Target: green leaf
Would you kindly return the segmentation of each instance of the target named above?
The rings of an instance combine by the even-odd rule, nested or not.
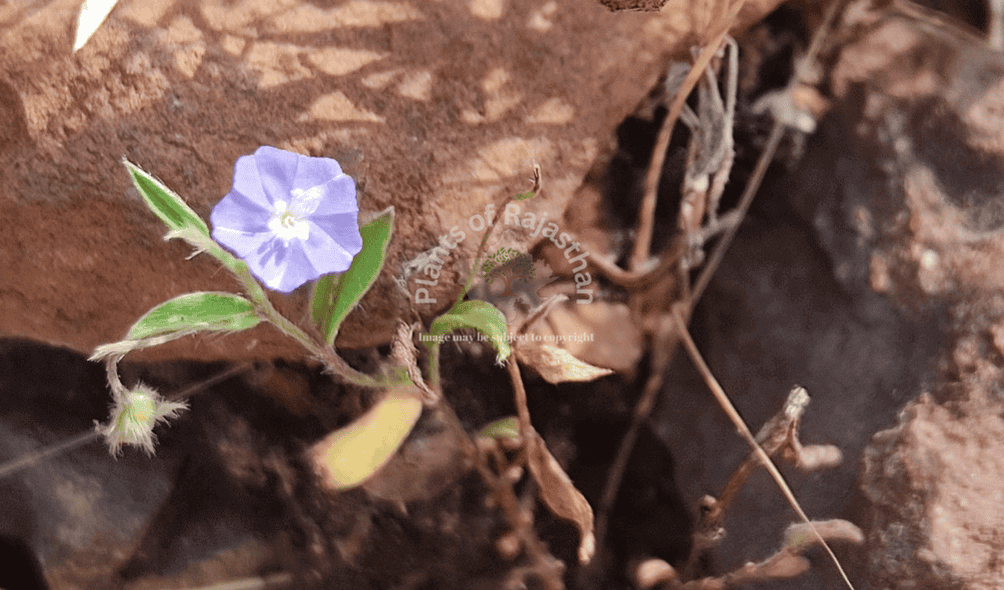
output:
[[[520,436],[518,420],[516,416],[509,416],[493,422],[482,428],[478,435],[480,438],[495,439],[503,438],[510,439],[519,439]]]
[[[123,163],[126,167],[135,186],[151,211],[163,221],[171,231],[169,237],[179,237],[183,238],[187,235],[195,235],[208,238],[210,234],[207,224],[175,193],[148,173],[124,158]]]
[[[479,300],[457,302],[449,311],[435,319],[430,328],[430,332],[434,337],[434,341],[439,340],[441,336],[461,328],[473,328],[488,338],[492,343],[498,354],[498,363],[506,360],[511,353],[511,346],[507,338],[507,326],[504,314],[499,310],[487,302]]]
[[[363,241],[362,250],[355,256],[349,269],[336,280],[324,281],[328,277],[323,277],[315,289],[311,304],[312,317],[318,322],[329,346],[333,344],[341,324],[350,312],[375,283],[384,263],[387,249],[392,233],[395,213],[393,207],[389,207],[372,220],[360,227],[360,233]]]
[[[252,303],[240,296],[227,293],[197,292],[182,295],[163,303],[152,309],[139,319],[130,329],[126,339],[139,340],[155,336],[176,334],[182,335],[200,331],[238,331],[253,327],[261,322]]]
[[[311,299],[311,318],[312,322],[318,325],[325,325],[328,320],[338,293],[338,286],[341,275],[336,273],[326,275],[317,280],[314,284]]]

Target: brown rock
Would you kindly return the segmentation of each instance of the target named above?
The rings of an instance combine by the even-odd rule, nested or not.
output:
[[[161,243],[164,229],[140,202],[119,162],[123,155],[160,178],[205,218],[230,186],[235,159],[265,144],[338,160],[359,184],[359,201],[364,217],[393,204],[399,213],[386,273],[341,332],[339,344],[355,348],[388,341],[395,318],[408,314],[416,284],[395,285],[403,264],[437,245],[438,237],[509,194],[525,190],[534,160],[542,166],[547,187],[534,206],[558,219],[591,163],[609,149],[614,127],[648,91],[663,68],[664,56],[704,37],[716,14],[674,1],[660,14],[610,14],[596,2],[481,0],[460,3],[247,1],[162,0],[120,4],[80,52],[70,54],[78,1],[64,0],[40,4],[9,3],[0,8],[0,120],[0,221],[5,229],[0,247],[0,336],[29,338],[82,351],[121,338],[133,321],[158,302],[193,290],[233,290],[237,283],[205,256],[186,262],[187,248],[179,243]],[[267,326],[247,334],[182,341],[150,353],[159,358],[235,359],[301,355],[299,350]],[[441,309],[457,293],[459,279],[445,267],[425,316]],[[288,297],[276,296],[277,305],[302,324],[308,288]],[[768,0],[742,10],[741,19],[748,23],[778,3]],[[478,239],[468,236],[454,257],[471,256]]]
[[[999,230],[1004,224],[1004,202],[1000,198],[1000,172],[1004,166],[1004,145],[1000,140],[1004,122],[1000,116],[1004,103],[1004,61],[977,36],[935,14],[898,1],[883,10],[864,10],[865,3],[854,4],[837,30],[839,52],[829,80],[837,99],[823,135],[831,143],[836,156],[807,162],[806,180],[795,192],[796,208],[820,230],[821,242],[833,258],[840,282],[857,290],[875,289],[909,306],[921,306],[960,290],[998,288],[1004,284],[997,253],[1004,247]],[[831,174],[835,181],[821,184],[813,175]]]
[[[999,382],[1003,373],[995,360],[1000,331],[1000,289],[1004,282],[1000,267],[1002,207],[999,197],[1004,150],[1000,141],[1004,61],[982,41],[965,30],[904,2],[880,11],[850,13],[844,32],[852,41],[843,47],[832,77],[833,88],[843,101],[835,114],[845,125],[846,152],[834,167],[842,197],[830,200],[828,194],[804,195],[801,207],[814,221],[841,281],[862,293],[870,289],[888,296],[913,314],[943,306],[959,339],[938,365],[952,368],[938,373],[932,393],[906,405],[896,427],[877,433],[864,453],[863,492],[869,501],[869,586],[894,590],[929,588],[987,589],[1000,587],[1002,503],[1000,453],[1004,433]],[[806,206],[811,198],[820,205]]]
[[[957,587],[969,590],[999,588],[1004,572],[1004,563],[1000,559],[1004,546],[999,530],[1004,517],[1004,493],[1000,485],[1004,472],[1000,459],[1004,449],[1004,424],[999,401],[986,398],[968,403],[961,410],[936,404],[928,395],[907,406],[897,427],[878,433],[865,454],[864,492],[872,503],[872,525],[869,537],[871,581],[873,586],[895,590]]]

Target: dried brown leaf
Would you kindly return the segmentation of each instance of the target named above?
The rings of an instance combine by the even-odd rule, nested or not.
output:
[[[531,342],[520,342],[516,349],[517,358],[523,365],[531,367],[547,381],[553,384],[558,384],[564,382],[589,382],[613,373],[611,369],[600,368],[578,359],[565,349],[551,345]]]
[[[590,561],[595,551],[595,538],[593,528],[594,520],[592,508],[547,448],[545,442],[535,431],[530,431],[528,438],[528,466],[533,477],[540,489],[540,497],[554,515],[572,521],[578,528],[581,536],[578,554],[580,563],[585,564]]]

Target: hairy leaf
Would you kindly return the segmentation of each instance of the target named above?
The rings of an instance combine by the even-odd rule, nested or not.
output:
[[[497,362],[502,362],[508,358],[512,351],[511,346],[507,338],[507,326],[504,314],[499,310],[487,302],[479,300],[461,301],[452,307],[449,311],[435,319],[430,328],[430,334],[437,340],[443,336],[456,330],[466,328],[473,328],[489,339],[498,354]]]
[[[161,219],[170,229],[169,237],[187,238],[188,236],[206,238],[211,236],[207,225],[180,197],[151,175],[127,160],[123,159],[123,163],[129,172],[133,183],[151,211]]]
[[[157,336],[176,334],[187,334],[200,331],[238,331],[253,327],[261,322],[252,303],[240,296],[227,293],[197,292],[182,295],[161,304],[150,310],[131,327],[127,335],[129,340],[139,340]]]

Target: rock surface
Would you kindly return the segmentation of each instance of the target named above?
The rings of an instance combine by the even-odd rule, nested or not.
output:
[[[1004,575],[1004,563],[999,559],[1004,549],[1000,528],[1004,520],[1004,492],[1000,486],[1004,473],[1000,458],[1004,450],[1004,426],[998,368],[995,382],[971,382],[963,400],[943,406],[926,395],[903,410],[898,427],[878,433],[866,452],[863,488],[872,505],[869,569],[873,587],[900,590],[919,588],[960,588],[978,590],[998,588]]]
[[[854,145],[853,155],[829,164],[839,180],[813,195],[809,181],[798,187],[798,208],[814,223],[821,243],[833,258],[834,275],[849,292],[871,291],[887,297],[912,317],[933,313],[947,330],[942,352],[923,365],[905,363],[912,371],[934,377],[903,393],[918,398],[905,406],[895,427],[877,434],[863,454],[861,488],[868,501],[860,517],[868,535],[867,583],[873,588],[996,588],[1001,578],[1000,442],[1001,438],[1000,343],[1002,225],[1001,172],[1004,167],[1003,119],[1004,57],[964,30],[905,4],[886,11],[848,13],[845,32],[854,41],[843,48],[831,80],[844,105],[833,112],[846,134],[833,144]]]
[[[396,286],[403,264],[438,245],[438,237],[508,195],[526,190],[534,161],[545,171],[546,191],[532,207],[558,219],[589,166],[610,146],[614,127],[653,85],[668,54],[701,39],[713,25],[713,8],[677,0],[657,14],[611,14],[596,2],[480,0],[460,3],[173,0],[123,0],[77,55],[70,51],[79,1],[9,2],[0,7],[0,120],[0,221],[6,229],[0,247],[0,336],[25,337],[88,352],[98,344],[118,340],[137,317],[162,300],[193,290],[234,290],[235,282],[204,257],[185,262],[186,246],[159,241],[165,229],[141,204],[119,162],[124,156],[162,179],[204,217],[229,188],[235,159],[265,144],[339,160],[358,183],[363,218],[393,204],[399,216],[386,274],[341,333],[340,345],[356,348],[387,342],[395,319],[409,313],[417,285]],[[238,359],[299,356],[301,352],[265,326],[243,335],[177,343],[148,354],[148,358]],[[441,309],[457,291],[459,280],[447,267],[429,297],[438,301],[417,310],[427,314]],[[288,297],[277,297],[279,307],[302,319],[307,287]],[[751,2],[739,19],[751,23],[778,2]],[[478,239],[467,239],[454,257],[471,257]]]

